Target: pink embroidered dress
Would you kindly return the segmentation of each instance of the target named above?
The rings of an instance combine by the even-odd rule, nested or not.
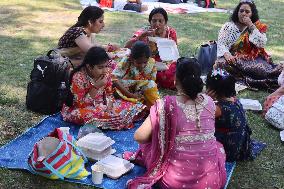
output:
[[[215,105],[213,101],[210,97],[203,95],[204,99],[201,103],[196,103],[196,105],[186,105],[177,101],[176,97],[171,97],[167,96],[164,100],[160,100],[151,108],[150,115],[152,127],[152,138],[150,143],[140,145],[139,149],[135,154],[135,161],[145,166],[147,170],[144,175],[128,182],[128,188],[133,189],[140,189],[145,188],[149,189],[156,183],[163,189],[180,189],[184,188],[191,189],[202,189],[206,188],[217,189],[224,187],[226,181],[225,160],[225,153],[222,145],[216,141],[214,135]]]
[[[79,71],[74,74],[72,80],[71,91],[74,95],[73,106],[71,107],[64,105],[61,112],[64,120],[70,122],[78,124],[82,124],[89,123],[93,124],[104,129],[117,129],[115,130],[133,128],[133,121],[136,115],[137,115],[146,107],[140,103],[133,103],[126,101],[113,98],[113,92],[111,78],[110,76],[106,86],[99,88],[95,98],[93,99],[89,94],[89,92],[92,87],[92,79],[83,71]],[[111,103],[110,109],[106,105]]]

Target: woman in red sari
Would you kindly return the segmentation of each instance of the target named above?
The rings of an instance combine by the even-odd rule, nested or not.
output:
[[[273,64],[271,58],[267,53],[264,48],[267,41],[266,33],[267,31],[267,25],[260,22],[256,6],[252,0],[241,0],[237,7],[235,9],[231,17],[231,21],[224,24],[219,33],[218,42],[216,67],[224,67],[229,73],[233,75],[238,79],[244,81],[248,86],[265,89],[277,87],[277,79],[282,69],[282,66]]]
[[[155,60],[157,62],[162,62],[161,58],[160,58],[156,43],[149,41],[149,36],[154,37],[158,37],[165,38],[173,40],[177,43],[177,35],[175,29],[167,25],[168,20],[168,16],[166,11],[162,8],[156,8],[151,11],[148,20],[150,24],[151,25],[140,29],[134,33],[133,37],[126,43],[125,47],[130,48],[131,48],[133,44],[137,41],[143,41],[147,43],[150,47],[152,52],[152,56]],[[161,71],[160,72],[158,68],[157,78],[157,82],[158,86],[165,88],[174,89],[175,89],[174,82],[174,78],[176,67],[176,61],[168,63],[168,67],[170,67],[166,70]]]

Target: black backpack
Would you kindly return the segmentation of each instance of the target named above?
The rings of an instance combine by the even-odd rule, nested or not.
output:
[[[45,55],[39,57],[34,60],[34,67],[30,75],[31,80],[28,84],[27,88],[26,105],[27,109],[31,110],[35,112],[46,114],[52,114],[60,111],[68,93],[69,89],[69,70],[72,65],[70,60],[66,57],[61,56],[59,52],[55,50],[51,50]]]

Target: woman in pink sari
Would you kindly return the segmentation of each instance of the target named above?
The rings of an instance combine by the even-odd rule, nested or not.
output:
[[[161,100],[158,100],[155,105],[151,108],[149,116],[142,125],[136,132],[134,136],[135,140],[140,143],[140,147],[138,151],[130,156],[126,153],[124,157],[129,159],[133,158],[134,161],[146,167],[147,171],[144,175],[128,182],[128,188],[133,189],[150,188],[155,184],[164,189],[179,189],[183,188],[198,189],[205,188],[218,189],[224,187],[226,181],[225,160],[225,153],[222,145],[215,140],[214,133],[214,128],[215,106],[213,100],[208,96],[200,93],[204,84],[200,78],[200,68],[196,60],[192,58],[180,58],[177,62],[176,81],[176,85],[178,92],[177,96],[168,96]]]

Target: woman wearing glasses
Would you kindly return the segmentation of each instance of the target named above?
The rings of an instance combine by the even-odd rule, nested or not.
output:
[[[267,41],[266,33],[267,29],[267,26],[259,21],[258,12],[256,6],[252,0],[241,0],[235,9],[231,17],[231,21],[224,24],[219,33],[218,42],[216,67],[223,67],[238,79],[243,80],[248,85],[255,88],[273,88],[277,86],[277,79],[282,69],[280,65],[273,64],[271,58],[267,53],[264,48]]]

